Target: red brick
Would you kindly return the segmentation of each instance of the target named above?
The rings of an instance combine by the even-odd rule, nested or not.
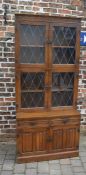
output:
[[[7,111],[7,107],[3,107],[5,106],[1,107],[0,106],[0,110],[4,110]]]
[[[8,26],[7,31],[10,32],[14,33],[15,31],[15,30],[14,26]]]
[[[0,129],[2,129],[4,126],[5,125],[0,125]]]
[[[4,37],[5,36],[5,32],[4,31],[0,31],[0,38]]]
[[[3,100],[5,99],[1,98],[0,97],[0,101],[1,107],[3,104]]]
[[[49,2],[49,7],[54,8],[57,10],[57,8],[62,8],[63,5],[62,4],[50,3]]]
[[[10,128],[10,125],[4,125],[4,128]]]
[[[66,14],[70,15],[68,14],[71,14],[71,11],[69,10],[58,9],[58,13]]]
[[[33,11],[37,11],[37,13],[40,9],[40,7],[34,6],[33,7]]]
[[[77,6],[81,6],[81,0],[72,0],[71,3],[73,5]]]
[[[12,133],[10,134],[15,133],[16,133],[16,129],[15,128],[13,129],[8,129],[4,128],[6,129],[2,129],[2,133]]]
[[[11,101],[9,102],[14,101],[16,100],[15,96],[13,99],[13,97],[11,98],[6,98],[5,101]]]
[[[0,119],[0,124],[7,124],[9,122],[1,120]]]

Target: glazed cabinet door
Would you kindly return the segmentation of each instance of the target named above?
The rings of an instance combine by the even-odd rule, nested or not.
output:
[[[54,108],[59,108],[63,106],[68,108],[69,107],[74,107],[76,104],[77,96],[77,92],[78,68],[78,44],[77,46],[78,40],[78,34],[77,27],[71,24],[65,24],[58,23],[56,24],[50,25],[51,30],[50,33],[50,39],[52,42],[53,43],[49,46],[51,51],[50,57],[51,71],[50,75],[51,79],[50,81],[51,83],[51,106],[54,110]]]
[[[24,21],[22,22],[22,21],[18,23],[17,21],[16,28],[16,91],[17,111],[25,111],[42,110],[47,107],[47,95],[48,91],[47,89],[48,79],[47,64],[47,60],[48,54],[47,50],[48,48],[46,42],[48,39],[48,32],[47,25],[44,23],[40,22],[40,23]]]

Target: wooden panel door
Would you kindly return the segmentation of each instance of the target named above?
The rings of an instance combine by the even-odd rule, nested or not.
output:
[[[24,155],[22,154],[33,155],[38,154],[42,153],[40,154],[46,153],[48,149],[47,140],[48,134],[48,130],[44,129],[39,128],[41,129],[36,128],[35,132],[33,129],[33,131],[29,131],[26,133],[21,133],[19,134],[17,139],[18,143],[18,147],[17,145],[18,150],[18,154]],[[20,130],[19,131],[20,133]]]
[[[57,152],[62,151],[60,152],[64,151],[63,152],[67,151],[76,150],[78,149],[79,141],[79,127],[77,126],[78,127],[74,126],[70,126],[70,127],[67,126],[62,128],[60,127],[61,128],[56,127],[58,128],[53,128],[52,133],[53,131],[53,138],[52,147],[52,151],[56,151]]]

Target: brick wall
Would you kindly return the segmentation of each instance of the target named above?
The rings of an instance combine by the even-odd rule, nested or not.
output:
[[[16,129],[16,120],[15,99],[15,36],[15,12],[20,13],[44,14],[51,15],[62,16],[66,16],[83,17],[82,22],[82,30],[86,30],[86,21],[84,17],[86,17],[83,0],[61,0],[63,1],[57,0],[0,0],[0,140],[3,141],[10,139],[15,138]],[[80,110],[82,118],[81,127],[86,129],[86,47],[81,47],[80,56],[80,75],[78,93],[78,110]],[[4,12],[5,4],[7,7],[7,24],[4,24]]]

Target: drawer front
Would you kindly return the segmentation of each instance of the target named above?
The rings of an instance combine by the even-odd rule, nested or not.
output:
[[[32,120],[30,121],[21,121],[17,122],[17,132],[20,133],[26,133],[31,131],[32,132],[36,132],[38,130],[42,131],[40,130],[46,130],[49,126],[49,121],[47,120],[33,120],[35,121]]]
[[[56,118],[58,119],[51,120],[51,126],[53,127],[57,126],[55,127],[60,126],[66,126],[69,125],[67,126],[72,125],[79,124],[80,122],[80,117],[79,116],[75,117],[74,115],[74,117],[70,117],[64,116],[65,117]]]

